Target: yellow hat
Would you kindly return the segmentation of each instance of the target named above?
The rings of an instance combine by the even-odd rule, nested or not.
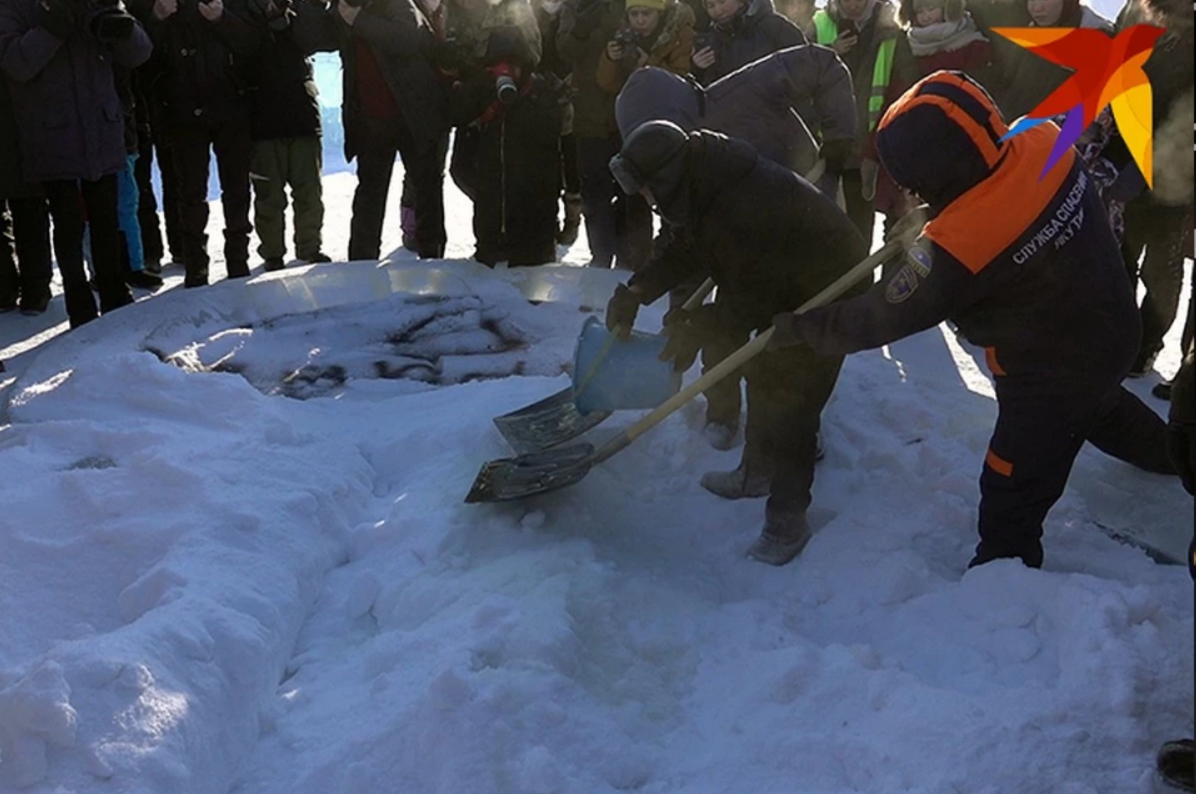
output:
[[[666,8],[666,0],[626,0],[626,8],[629,10],[633,8],[642,8],[651,9],[663,12]]]

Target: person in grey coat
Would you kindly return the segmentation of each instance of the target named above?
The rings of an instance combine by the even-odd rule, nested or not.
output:
[[[759,154],[804,176],[810,174],[821,156],[827,160],[827,171],[836,171],[849,154],[856,135],[857,121],[851,75],[833,50],[815,45],[800,45],[776,52],[741,68],[705,88],[660,68],[647,67],[632,74],[616,102],[616,120],[622,136],[649,120],[669,120],[687,131],[710,129],[750,142]]]
[[[21,129],[21,142],[26,181],[44,185],[53,218],[55,249],[63,279],[67,310],[72,329],[97,317],[97,309],[87,281],[83,257],[83,231],[85,218],[91,229],[91,244],[102,313],[132,302],[132,296],[123,278],[117,207],[117,173],[126,167],[124,116],[113,78],[113,63],[133,68],[147,61],[153,47],[141,25],[125,13],[119,2],[86,5],[75,0],[3,0],[0,4],[0,69],[10,81],[13,103]]]

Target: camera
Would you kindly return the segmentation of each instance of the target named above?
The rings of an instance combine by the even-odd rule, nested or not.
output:
[[[705,49],[715,48],[717,41],[717,35],[710,31],[703,31],[695,34],[693,44],[695,52],[699,52]]]
[[[504,105],[510,105],[518,99],[520,91],[514,76],[516,70],[505,60],[487,68],[495,77],[495,89],[498,100]]]
[[[859,29],[856,23],[849,19],[843,19],[838,24],[838,31],[840,36],[844,37],[855,36],[859,36]]]
[[[612,41],[619,46],[624,48],[625,52],[630,48],[638,48],[639,44],[639,37],[634,31],[625,28],[617,31],[613,36]]]
[[[92,34],[101,41],[108,42],[126,41],[132,36],[136,23],[135,18],[126,12],[120,0],[95,0],[89,4],[92,11],[90,26]]]

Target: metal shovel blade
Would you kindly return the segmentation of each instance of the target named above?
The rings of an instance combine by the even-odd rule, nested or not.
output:
[[[491,461],[484,464],[464,502],[473,503],[511,501],[549,492],[571,486],[585,477],[593,464],[595,448],[589,444],[580,444],[559,449]]]
[[[518,455],[530,455],[555,447],[582,435],[605,420],[612,414],[608,411],[597,411],[583,415],[577,409],[574,403],[572,386],[545,399],[513,412],[497,417],[493,421],[499,431]]]

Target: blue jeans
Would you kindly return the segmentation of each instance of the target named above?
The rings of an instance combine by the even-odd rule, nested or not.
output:
[[[118,209],[119,229],[124,238],[127,249],[130,271],[144,271],[145,259],[138,216],[139,200],[139,190],[135,175],[135,165],[139,157],[138,153],[128,154],[126,168],[117,174],[118,188]]]

